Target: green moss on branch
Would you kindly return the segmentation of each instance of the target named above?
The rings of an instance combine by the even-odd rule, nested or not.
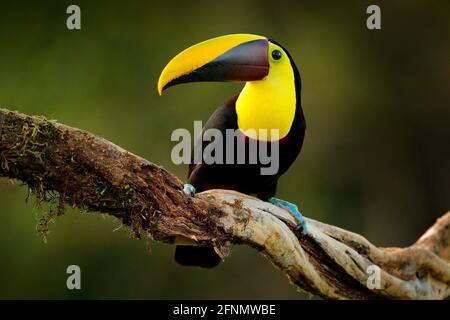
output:
[[[210,243],[214,237],[216,247],[224,245],[219,234],[224,234],[206,217],[214,214],[202,202],[185,197],[182,191],[182,182],[164,169],[128,152],[106,140],[81,130],[69,127],[41,117],[32,117],[0,108],[1,123],[0,136],[0,176],[17,179],[25,183],[36,195],[39,202],[46,201],[54,204],[53,215],[47,219],[51,220],[55,215],[62,215],[65,204],[87,211],[107,213],[120,219],[125,225],[130,226],[138,238],[142,232],[150,233],[154,238],[171,243],[176,237],[192,237],[192,232],[199,242]],[[47,227],[45,221],[39,229],[46,231]],[[186,208],[190,214],[184,215]]]

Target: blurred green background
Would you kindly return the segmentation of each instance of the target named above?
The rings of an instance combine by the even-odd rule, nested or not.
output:
[[[66,9],[72,2],[61,1],[53,2],[34,1],[0,2],[0,106],[31,114],[43,115],[102,136],[152,161],[185,178],[187,167],[172,165],[170,133],[176,128],[192,128],[194,119],[206,121],[215,108],[240,89],[240,84],[190,84],[170,90],[162,97],[157,96],[156,85],[159,73],[172,56],[189,45],[220,35],[245,32],[265,35],[283,44],[294,57],[303,79],[303,104],[308,126],[304,147],[300,158],[282,179],[278,195],[299,204],[306,216],[358,232],[380,246],[407,246],[416,240],[436,219],[450,208],[450,25],[448,1],[354,1],[321,3],[293,1],[129,1],[76,1],[82,12],[82,31],[69,31],[66,27]],[[82,214],[70,209],[51,226],[47,244],[34,230],[39,213],[33,200],[26,202],[27,188],[3,179],[0,184],[0,298],[241,298],[296,299],[305,298],[267,261],[250,248],[234,247],[232,256],[214,270],[182,268],[173,262],[173,247],[151,242],[148,253],[145,241],[132,240],[125,230],[113,231],[120,224],[113,219],[95,214]],[[382,12],[382,31],[369,31],[366,27],[366,7],[374,3],[380,4]],[[78,264],[82,271],[82,291],[66,290],[66,266]]]

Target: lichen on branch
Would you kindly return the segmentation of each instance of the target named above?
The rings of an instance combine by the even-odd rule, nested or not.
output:
[[[73,128],[42,117],[33,117],[0,108],[0,177],[19,180],[26,184],[36,195],[38,202],[49,201],[56,205],[50,219],[63,213],[65,204],[85,211],[98,212],[114,216],[131,229],[135,236],[149,235],[155,240],[170,243],[188,243],[203,246],[212,246],[223,259],[229,255],[231,244],[244,244],[252,246],[265,256],[301,290],[329,299],[363,299],[384,298],[407,299],[444,299],[450,295],[450,249],[449,245],[450,213],[445,215],[415,244],[407,248],[377,248],[361,236],[339,228],[308,219],[308,233],[302,237],[296,230],[295,221],[286,211],[252,197],[231,191],[221,190],[212,190],[199,194],[194,198],[186,196],[182,190],[183,182],[163,168],[129,152],[110,142],[85,131]],[[380,270],[379,287],[371,287],[367,285],[371,265]],[[44,220],[41,228],[45,233],[46,225]]]

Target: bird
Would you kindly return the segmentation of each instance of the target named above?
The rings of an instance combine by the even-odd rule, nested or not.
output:
[[[246,154],[239,164],[237,157],[243,154],[237,148],[225,150],[233,161],[212,163],[193,161],[194,149],[191,155],[187,182],[184,186],[185,193],[192,196],[199,192],[212,189],[227,189],[249,194],[287,210],[293,215],[302,234],[306,234],[307,226],[306,221],[295,204],[275,197],[279,178],[285,173],[299,155],[302,148],[306,129],[306,122],[301,102],[301,78],[297,67],[288,51],[277,42],[266,37],[252,34],[229,34],[204,41],[186,49],[174,57],[164,68],[158,80],[158,92],[160,97],[165,90],[176,85],[192,82],[233,82],[245,84],[242,90],[214,111],[202,129],[202,136],[210,129],[217,130],[225,136],[227,130],[234,130],[238,133],[232,138],[244,145],[246,151],[253,152],[250,148],[251,142],[258,142],[258,150],[264,146],[271,151],[278,151],[278,170],[270,174],[262,174],[262,168],[266,165],[260,159],[252,162],[250,154]],[[175,261],[182,265],[209,268],[217,266],[222,260],[212,248],[187,245],[177,245],[175,252]],[[197,139],[194,148],[204,151],[212,143],[212,139]]]

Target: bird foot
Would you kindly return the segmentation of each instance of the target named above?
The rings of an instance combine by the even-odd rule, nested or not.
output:
[[[190,184],[186,183],[188,184],[184,184],[184,186],[183,190],[186,195],[192,197],[194,197],[196,193],[196,190],[194,186]]]
[[[273,197],[269,198],[268,202],[278,207],[285,209],[287,209],[295,219],[297,222],[299,231],[303,234],[307,234],[307,224],[305,219],[298,209],[297,205],[294,204],[284,200]]]

